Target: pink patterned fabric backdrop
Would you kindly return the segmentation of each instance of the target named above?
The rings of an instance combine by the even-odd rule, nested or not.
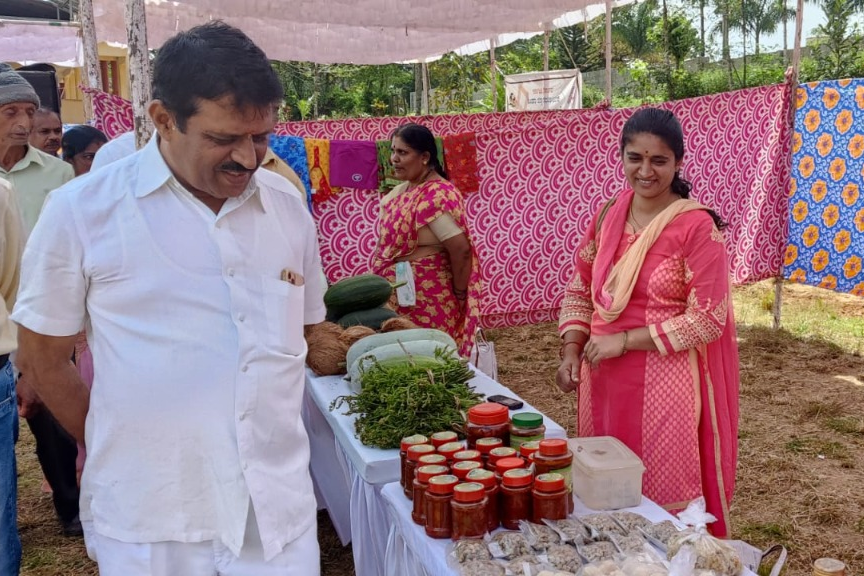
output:
[[[483,278],[483,324],[491,328],[556,320],[564,288],[572,270],[572,251],[599,205],[620,191],[625,183],[618,156],[618,139],[622,126],[633,110],[591,110],[433,116],[409,119],[427,125],[437,136],[476,132],[481,190],[466,197],[471,233],[478,248]],[[778,275],[786,242],[791,139],[789,86],[784,84],[751,89],[662,104],[682,120],[687,150],[682,172],[694,185],[693,197],[717,210],[730,225],[726,233],[734,283],[745,284]],[[325,271],[331,281],[368,271],[377,242],[377,192],[345,188],[339,195],[314,207]],[[371,140],[386,139],[398,125],[410,120],[390,117],[279,124],[275,133],[313,138]],[[115,97],[94,97],[94,108],[106,115],[96,121],[109,136],[131,129],[131,112]]]
[[[466,197],[470,226],[480,256],[484,286],[483,325],[491,327],[519,325],[556,319],[564,288],[572,270],[572,251],[600,204],[621,190],[625,183],[618,156],[618,139],[622,126],[633,110],[592,110],[579,111],[436,116],[416,119],[440,136],[476,131],[481,190]],[[730,225],[726,233],[734,282],[741,285],[778,275],[787,234],[790,134],[788,85],[775,85],[664,104],[681,119],[687,141],[683,174],[694,183],[694,198],[716,209]],[[367,271],[376,246],[377,193],[347,189],[333,199],[315,207],[325,271],[331,280]],[[319,138],[380,140],[388,137],[403,118],[373,118],[336,121],[287,123],[277,126],[277,133]]]
[[[102,131],[110,140],[134,128],[131,102],[122,98],[102,91],[81,86],[80,89],[91,98],[94,116],[94,127]]]

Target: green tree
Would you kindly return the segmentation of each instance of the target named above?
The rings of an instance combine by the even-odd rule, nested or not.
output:
[[[645,0],[640,3],[627,5],[613,11],[612,26],[612,31],[614,46],[614,56],[630,59],[650,59],[656,46],[649,38],[649,31],[655,26],[658,21],[656,0]]]
[[[861,4],[847,0],[823,0],[822,5],[825,17],[825,23],[817,27],[814,31],[818,38],[813,42],[816,74],[822,79],[834,79],[857,76],[864,72],[862,68],[862,59],[860,55],[862,44],[862,36],[857,25],[853,23],[852,19],[857,7]]]
[[[577,68],[581,71],[585,72],[604,69],[605,65],[604,54],[602,45],[606,29],[598,23],[599,18],[593,21],[556,30],[551,43],[555,45],[558,58],[558,68],[563,69]]]
[[[666,52],[673,61],[675,69],[680,69],[685,59],[691,55],[698,48],[699,42],[698,33],[691,22],[683,12],[677,11],[668,16],[665,27],[663,21],[657,22],[649,31],[648,38],[659,45],[664,45],[663,40],[664,35],[668,37],[665,47]]]

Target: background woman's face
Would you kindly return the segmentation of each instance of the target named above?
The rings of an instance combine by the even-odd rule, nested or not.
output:
[[[405,181],[415,181],[422,177],[426,172],[428,168],[429,152],[419,153],[410,147],[400,137],[396,136],[392,138],[391,147],[391,156],[390,158],[394,175],[397,179]]]
[[[98,141],[94,141],[83,150],[74,156],[70,161],[76,177],[77,176],[88,173],[90,171],[95,154],[105,143]]]

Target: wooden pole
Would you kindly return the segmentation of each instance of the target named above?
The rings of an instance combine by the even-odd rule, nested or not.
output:
[[[792,62],[793,73],[796,81],[797,82],[800,59],[801,46],[803,23],[804,0],[797,0],[796,17],[796,23],[794,44]]]
[[[421,114],[425,115],[429,115],[429,87],[428,64],[423,61],[421,70],[422,74]]]
[[[550,33],[548,30],[544,32],[544,47],[543,51],[544,71],[549,71],[549,47]]]
[[[151,82],[145,7],[145,0],[126,0],[125,14],[129,60],[129,68],[136,147],[141,149],[149,139],[152,128],[147,112],[147,107],[151,98]]]
[[[605,22],[606,26],[605,31],[605,90],[607,102],[611,105],[612,99],[612,11],[611,0],[605,0]]]
[[[99,59],[92,0],[80,0],[79,5],[79,14],[81,25],[84,54],[84,69],[86,80],[86,84],[89,88],[96,89],[102,89],[101,71],[99,63]]]
[[[498,112],[497,83],[497,76],[495,52],[496,42],[493,37],[490,41],[490,69],[491,75],[490,77],[493,108],[493,112]]]

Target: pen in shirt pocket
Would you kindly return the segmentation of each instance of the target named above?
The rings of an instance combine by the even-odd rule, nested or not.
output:
[[[281,280],[289,283],[295,286],[303,286],[304,282],[304,279],[302,275],[287,268],[282,270],[280,277]]]

